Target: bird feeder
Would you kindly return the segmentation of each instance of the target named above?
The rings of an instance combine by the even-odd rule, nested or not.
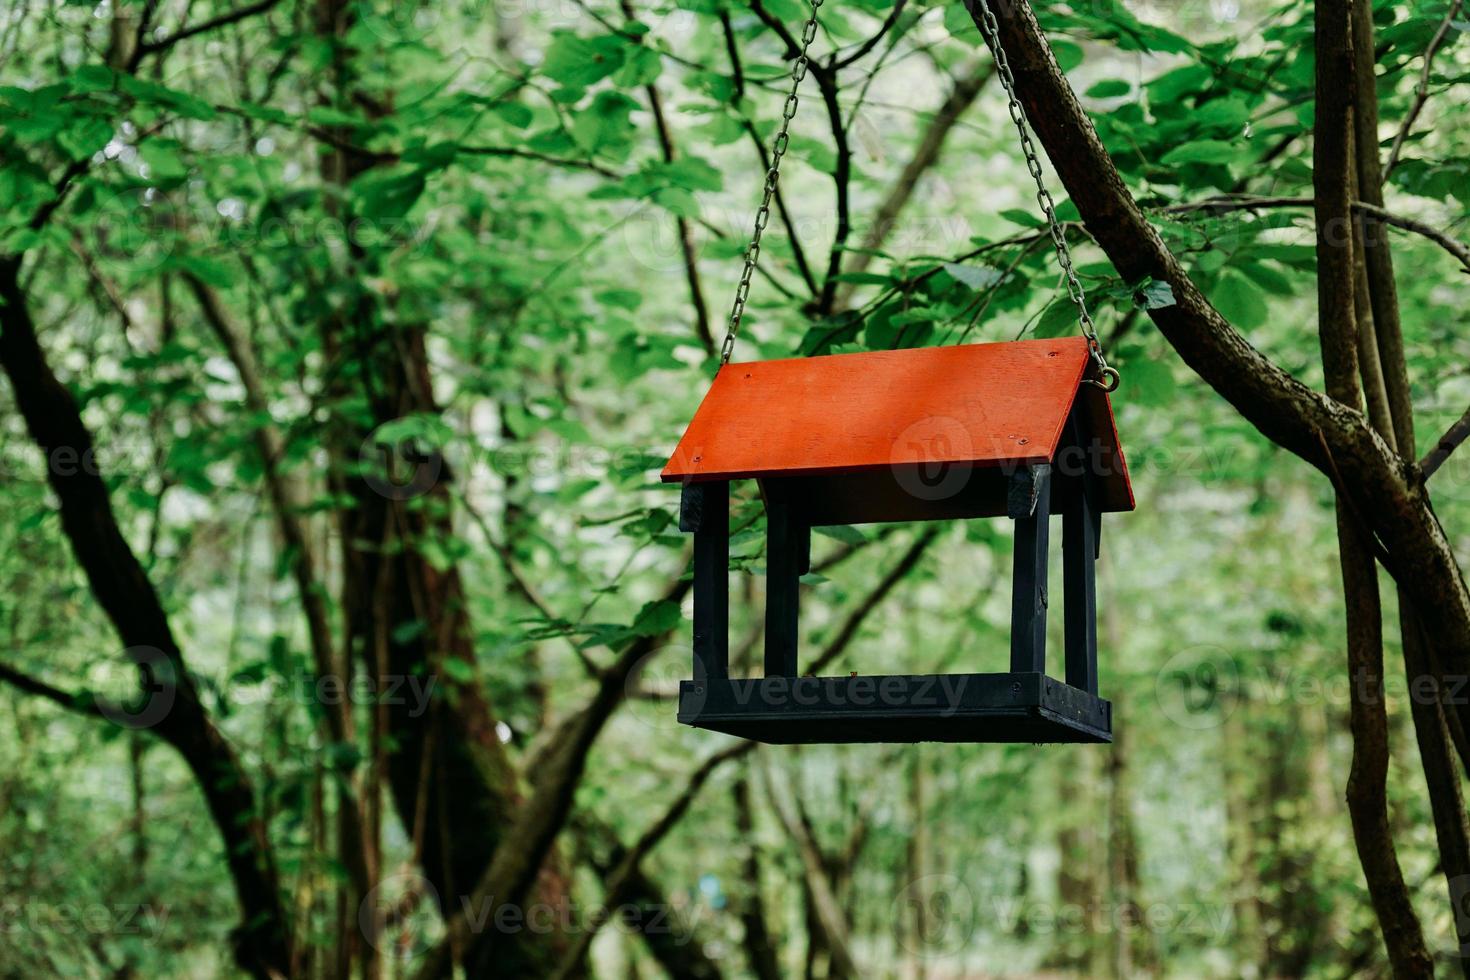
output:
[[[1094,569],[1103,513],[1133,510],[1132,492],[1107,393],[1096,381],[1088,340],[1079,337],[848,354],[723,365],[661,476],[683,484],[679,527],[694,536],[693,677],[680,684],[678,719],[688,725],[770,743],[917,742],[1111,742],[1111,705],[1098,695]],[[1014,550],[1009,669],[1001,672],[934,675],[863,673],[830,677],[802,676],[798,654],[800,577],[809,570],[811,528],[836,525],[1003,517],[1014,522]],[[764,676],[731,678],[728,647],[730,483],[757,480],[767,516]],[[1062,523],[1065,679],[1047,674],[1048,558],[1053,516]],[[987,651],[974,650],[977,668]]]

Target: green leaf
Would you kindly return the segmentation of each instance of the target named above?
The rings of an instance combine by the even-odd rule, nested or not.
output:
[[[635,311],[641,305],[642,296],[638,291],[629,289],[609,289],[601,291],[596,294],[596,299],[604,305],[617,307],[631,311]]]
[[[117,75],[110,67],[98,64],[87,64],[79,67],[73,72],[69,80],[72,91],[77,94],[86,94],[113,90],[117,82]]]
[[[632,48],[621,68],[614,75],[614,83],[621,87],[630,88],[652,84],[661,75],[663,60],[658,52],[646,46],[639,45]]]
[[[1176,305],[1176,299],[1170,283],[1150,279],[1136,287],[1133,292],[1134,303],[1139,309],[1148,310],[1170,307]]]
[[[631,629],[638,636],[655,636],[675,629],[682,621],[682,612],[678,604],[665,600],[656,600],[645,604],[636,617]]]
[[[943,25],[945,29],[951,36],[973,43],[979,40],[979,31],[968,11],[963,3],[950,3],[945,5],[943,16]]]
[[[475,670],[473,664],[461,658],[445,656],[440,663],[443,671],[450,679],[459,683],[471,683],[475,678]]]
[[[1132,92],[1132,85],[1124,79],[1108,79],[1099,82],[1090,87],[1085,93],[1087,97],[1097,99],[1110,99],[1125,96]]]
[[[1038,227],[1041,223],[1040,217],[1034,213],[1018,209],[1006,209],[998,212],[998,216],[1021,227],[1028,229]]]
[[[1177,386],[1169,363],[1154,359],[1134,358],[1127,363],[1122,372],[1126,387],[1125,399],[1147,406],[1157,406],[1166,404],[1172,400]]]
[[[1051,338],[1066,335],[1078,329],[1079,320],[1077,307],[1068,296],[1061,296],[1054,300],[1044,311],[1031,331],[1032,335],[1037,338]]]
[[[147,179],[156,184],[168,184],[180,182],[188,175],[188,167],[181,156],[182,146],[175,140],[156,138],[141,143],[138,148],[141,160],[148,168]]]
[[[350,188],[356,214],[366,219],[388,221],[402,219],[425,190],[426,182],[423,172],[415,171],[384,174],[376,171],[369,171],[353,182]]]
[[[999,283],[1003,276],[1002,271],[986,266],[969,266],[951,263],[947,263],[942,267],[946,273],[957,282],[977,291],[987,289]]]
[[[180,266],[206,284],[223,289],[233,285],[234,277],[230,269],[220,262],[197,255],[184,255],[177,260]]]
[[[859,528],[849,525],[832,525],[828,526],[816,526],[812,528],[814,532],[849,545],[860,545],[867,542],[868,538]]]
[[[540,70],[545,76],[564,85],[584,89],[609,76],[623,65],[626,44],[614,36],[587,39],[568,31],[558,31],[548,49]]]
[[[1239,328],[1250,329],[1263,325],[1268,318],[1269,310],[1262,294],[1252,281],[1240,273],[1227,269],[1221,276],[1210,296],[1211,301],[1218,311]]]
[[[1239,159],[1240,150],[1233,144],[1216,140],[1201,140],[1183,144],[1171,150],[1162,157],[1161,162],[1169,166],[1190,163],[1219,164],[1227,164]]]
[[[529,127],[534,118],[534,114],[530,107],[518,102],[506,100],[498,103],[491,110],[504,121],[516,129],[523,130]]]
[[[106,119],[95,117],[84,117],[76,122],[73,126],[58,133],[57,138],[58,142],[74,162],[87,159],[107,145],[114,133],[113,125]]]

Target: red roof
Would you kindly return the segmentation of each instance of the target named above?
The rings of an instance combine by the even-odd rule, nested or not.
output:
[[[1075,403],[1084,438],[1097,460],[1102,511],[1132,510],[1133,497],[1108,398],[1098,386],[1081,384],[1090,362],[1085,338],[1065,338],[870,352],[724,365],[719,372],[662,474],[664,482],[862,473],[895,466],[948,463],[982,466],[1053,462]]]

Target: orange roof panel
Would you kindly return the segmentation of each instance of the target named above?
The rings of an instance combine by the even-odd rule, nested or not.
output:
[[[1049,462],[1054,460],[1090,359],[1085,338],[1066,338],[855,353],[726,365],[721,368],[661,476],[667,482],[856,473],[906,465],[950,463],[982,466]],[[1079,416],[1085,434],[1117,463],[1104,471],[1102,499],[1105,510],[1132,510],[1132,494],[1106,393],[1088,385]]]

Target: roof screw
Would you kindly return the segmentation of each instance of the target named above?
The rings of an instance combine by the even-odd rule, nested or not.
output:
[[[1029,438],[1022,438],[1018,440],[1018,444],[1024,445],[1029,443]]]
[[[1058,357],[1058,352],[1053,350],[1048,352],[1048,357]]]
[[[698,462],[702,460],[702,456],[701,455],[697,455],[693,457],[693,462]]]

